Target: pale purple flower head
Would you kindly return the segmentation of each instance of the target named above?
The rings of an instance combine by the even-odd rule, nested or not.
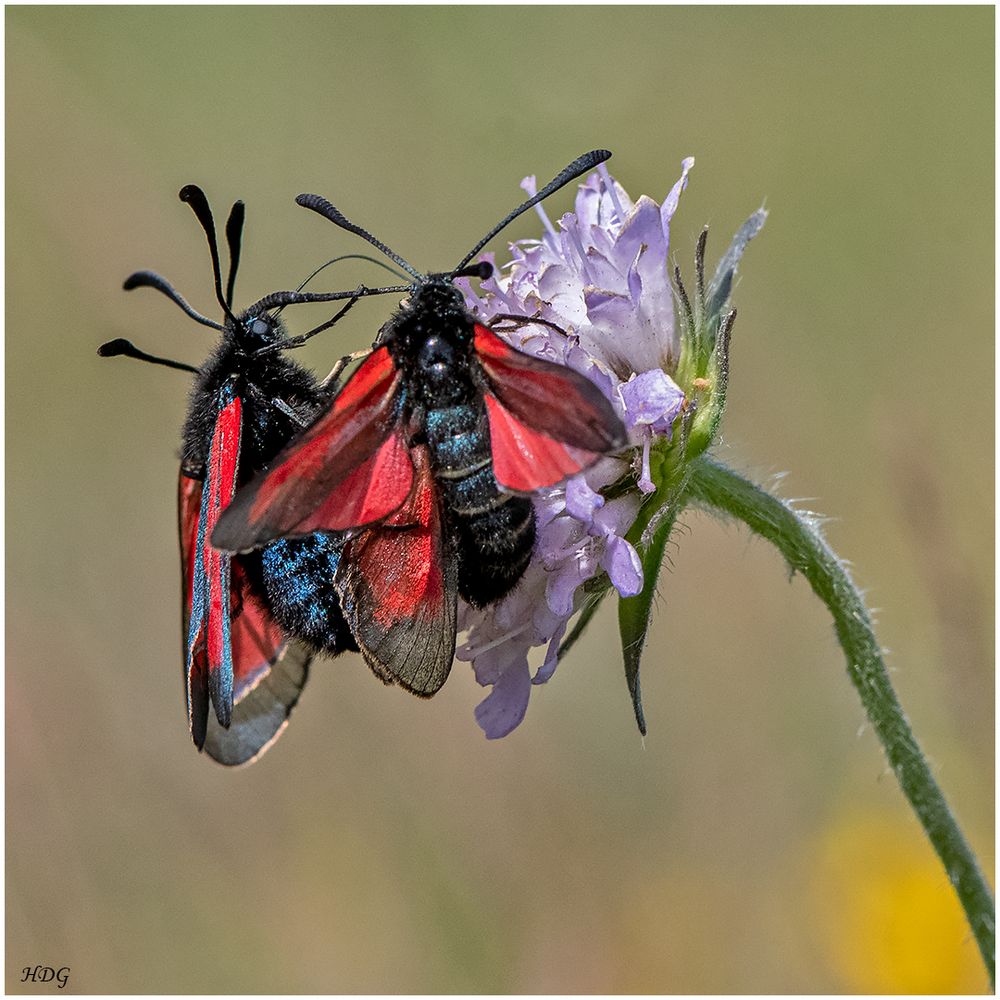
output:
[[[537,538],[534,556],[519,584],[505,599],[484,610],[462,607],[460,625],[467,635],[456,656],[472,662],[478,683],[493,689],[476,710],[476,719],[489,739],[504,736],[519,724],[525,713],[532,685],[551,678],[568,621],[585,603],[582,585],[603,573],[623,598],[642,592],[642,566],[637,552],[625,536],[635,520],[644,494],[655,489],[650,476],[650,448],[657,438],[668,438],[686,397],[668,373],[675,370],[680,350],[668,264],[669,224],[694,161],[690,158],[661,206],[645,195],[634,203],[603,165],[580,185],[573,213],[566,213],[555,226],[537,205],[544,228],[543,239],[512,244],[512,260],[474,291],[466,280],[460,282],[470,308],[485,322],[500,314],[537,317],[560,328],[531,323],[501,334],[520,350],[572,367],[592,380],[609,398],[627,428],[632,448],[618,457],[605,457],[587,472],[536,498]],[[637,486],[608,501],[600,491],[630,475]],[[532,673],[528,657],[534,647],[545,647],[541,665]],[[521,185],[530,195],[535,193],[535,179],[529,176]]]

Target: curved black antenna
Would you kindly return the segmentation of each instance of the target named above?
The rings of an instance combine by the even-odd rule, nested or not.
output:
[[[274,349],[288,349],[300,346],[313,337],[336,324],[356,303],[362,296],[387,293],[394,291],[410,290],[411,286],[400,288],[369,289],[365,286],[359,286],[350,296],[349,300],[332,318],[303,334],[285,340],[261,349],[258,354]],[[488,262],[482,262],[459,273],[456,277],[478,277],[482,279],[489,278],[493,272],[493,266]],[[431,274],[430,278],[447,278],[448,274]]]
[[[343,260],[355,259],[368,261],[384,269],[395,276],[405,281],[406,277],[382,261],[370,256],[361,254],[348,254],[331,259],[318,267],[302,281],[295,291],[300,292],[306,284],[327,267]],[[274,315],[278,316],[285,307],[281,305]]]
[[[329,260],[317,268],[309,275],[297,286],[296,291],[301,291],[304,286],[326,268],[331,265],[342,261],[351,259],[364,260],[374,264],[382,268],[401,280],[406,281],[406,276],[400,273],[381,260],[364,254],[347,254]]]
[[[457,273],[496,235],[520,215],[577,177],[609,159],[613,153],[607,150],[597,149],[584,154],[572,162],[551,181],[492,228],[461,261],[452,273]]]
[[[179,198],[191,206],[207,237],[213,266],[214,283],[217,299],[227,317],[235,324],[238,320],[224,298],[222,289],[220,261],[213,216],[207,199],[201,188],[194,184],[183,187],[179,193]]]
[[[129,341],[123,338],[117,338],[100,346],[97,352],[100,357],[106,357],[123,356],[150,363],[198,374],[199,369],[184,363],[148,354],[138,349]]]
[[[226,291],[226,303],[231,309],[236,277],[240,259],[242,235],[245,217],[245,207],[243,201],[239,200],[233,204],[226,226],[225,230],[230,259],[230,263]]]
[[[286,305],[339,300],[413,291],[413,284],[372,288],[362,285],[354,290],[331,293],[307,293],[301,292],[304,282],[296,290],[271,293],[249,307],[247,311],[255,313],[272,309],[277,306],[279,313]],[[494,266],[485,260],[468,266],[457,272],[432,273],[428,278],[475,277],[485,281],[494,274]],[[359,257],[384,266],[378,261],[363,255],[347,255],[351,257]],[[343,258],[336,258],[323,265],[331,264]]]
[[[314,336],[334,326],[342,317],[346,315],[362,296],[362,288],[357,290],[340,310],[330,319],[303,334],[267,345],[257,350],[255,356],[263,355],[296,348],[301,346]]]
[[[182,309],[187,315],[201,324],[217,330],[223,330],[222,325],[206,317],[194,310],[178,292],[174,289],[172,285],[159,275],[150,271],[140,271],[134,273],[127,278],[123,284],[124,290],[128,291],[140,287],[151,287],[161,292]]]
[[[412,285],[401,285],[376,288],[360,287],[350,291],[327,293],[311,293],[295,291],[281,291],[271,293],[249,307],[246,312],[252,315],[278,307],[283,307],[287,305],[315,302],[324,302],[394,293],[404,293],[412,290]]]
[[[319,214],[340,227],[361,237],[377,248],[421,283],[426,280],[425,276],[419,272],[406,261],[367,231],[347,220],[339,210],[328,201],[320,196],[312,194],[301,194],[296,199],[296,203]]]

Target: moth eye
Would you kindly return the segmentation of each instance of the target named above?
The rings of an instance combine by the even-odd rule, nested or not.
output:
[[[261,336],[265,335],[268,332],[269,328],[268,324],[262,319],[256,319],[251,326],[251,332],[256,335]]]

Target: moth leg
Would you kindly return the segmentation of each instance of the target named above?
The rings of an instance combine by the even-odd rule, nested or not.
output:
[[[373,347],[344,356],[338,360],[328,375],[321,381],[321,388],[328,389],[336,386],[343,372],[350,364],[365,359],[373,352]]]
[[[555,324],[539,317],[514,314],[498,314],[490,320],[489,329],[496,331],[498,322],[504,322],[512,325],[499,328],[503,330],[515,330],[527,325],[541,325],[549,328],[566,337],[570,336],[567,331]]]
[[[308,426],[308,422],[300,417],[291,406],[281,399],[276,397],[270,401],[272,406],[281,412],[300,428],[304,428]]]
[[[254,384],[248,383],[249,392],[262,406],[269,406],[285,415],[296,427],[301,428],[308,426],[309,422],[302,417],[285,401],[277,397],[269,398]]]

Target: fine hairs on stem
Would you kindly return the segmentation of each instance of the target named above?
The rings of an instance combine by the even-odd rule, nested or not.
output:
[[[944,866],[966,915],[993,983],[995,944],[994,905],[991,890],[931,771],[893,689],[866,606],[843,563],[838,559],[823,539],[815,523],[800,516],[793,508],[715,461],[703,458],[694,463],[688,487],[689,499],[713,513],[734,517],[776,546],[792,569],[801,573],[832,614],[837,636],[847,659],[848,674],[858,692],[867,715],[901,787]]]

